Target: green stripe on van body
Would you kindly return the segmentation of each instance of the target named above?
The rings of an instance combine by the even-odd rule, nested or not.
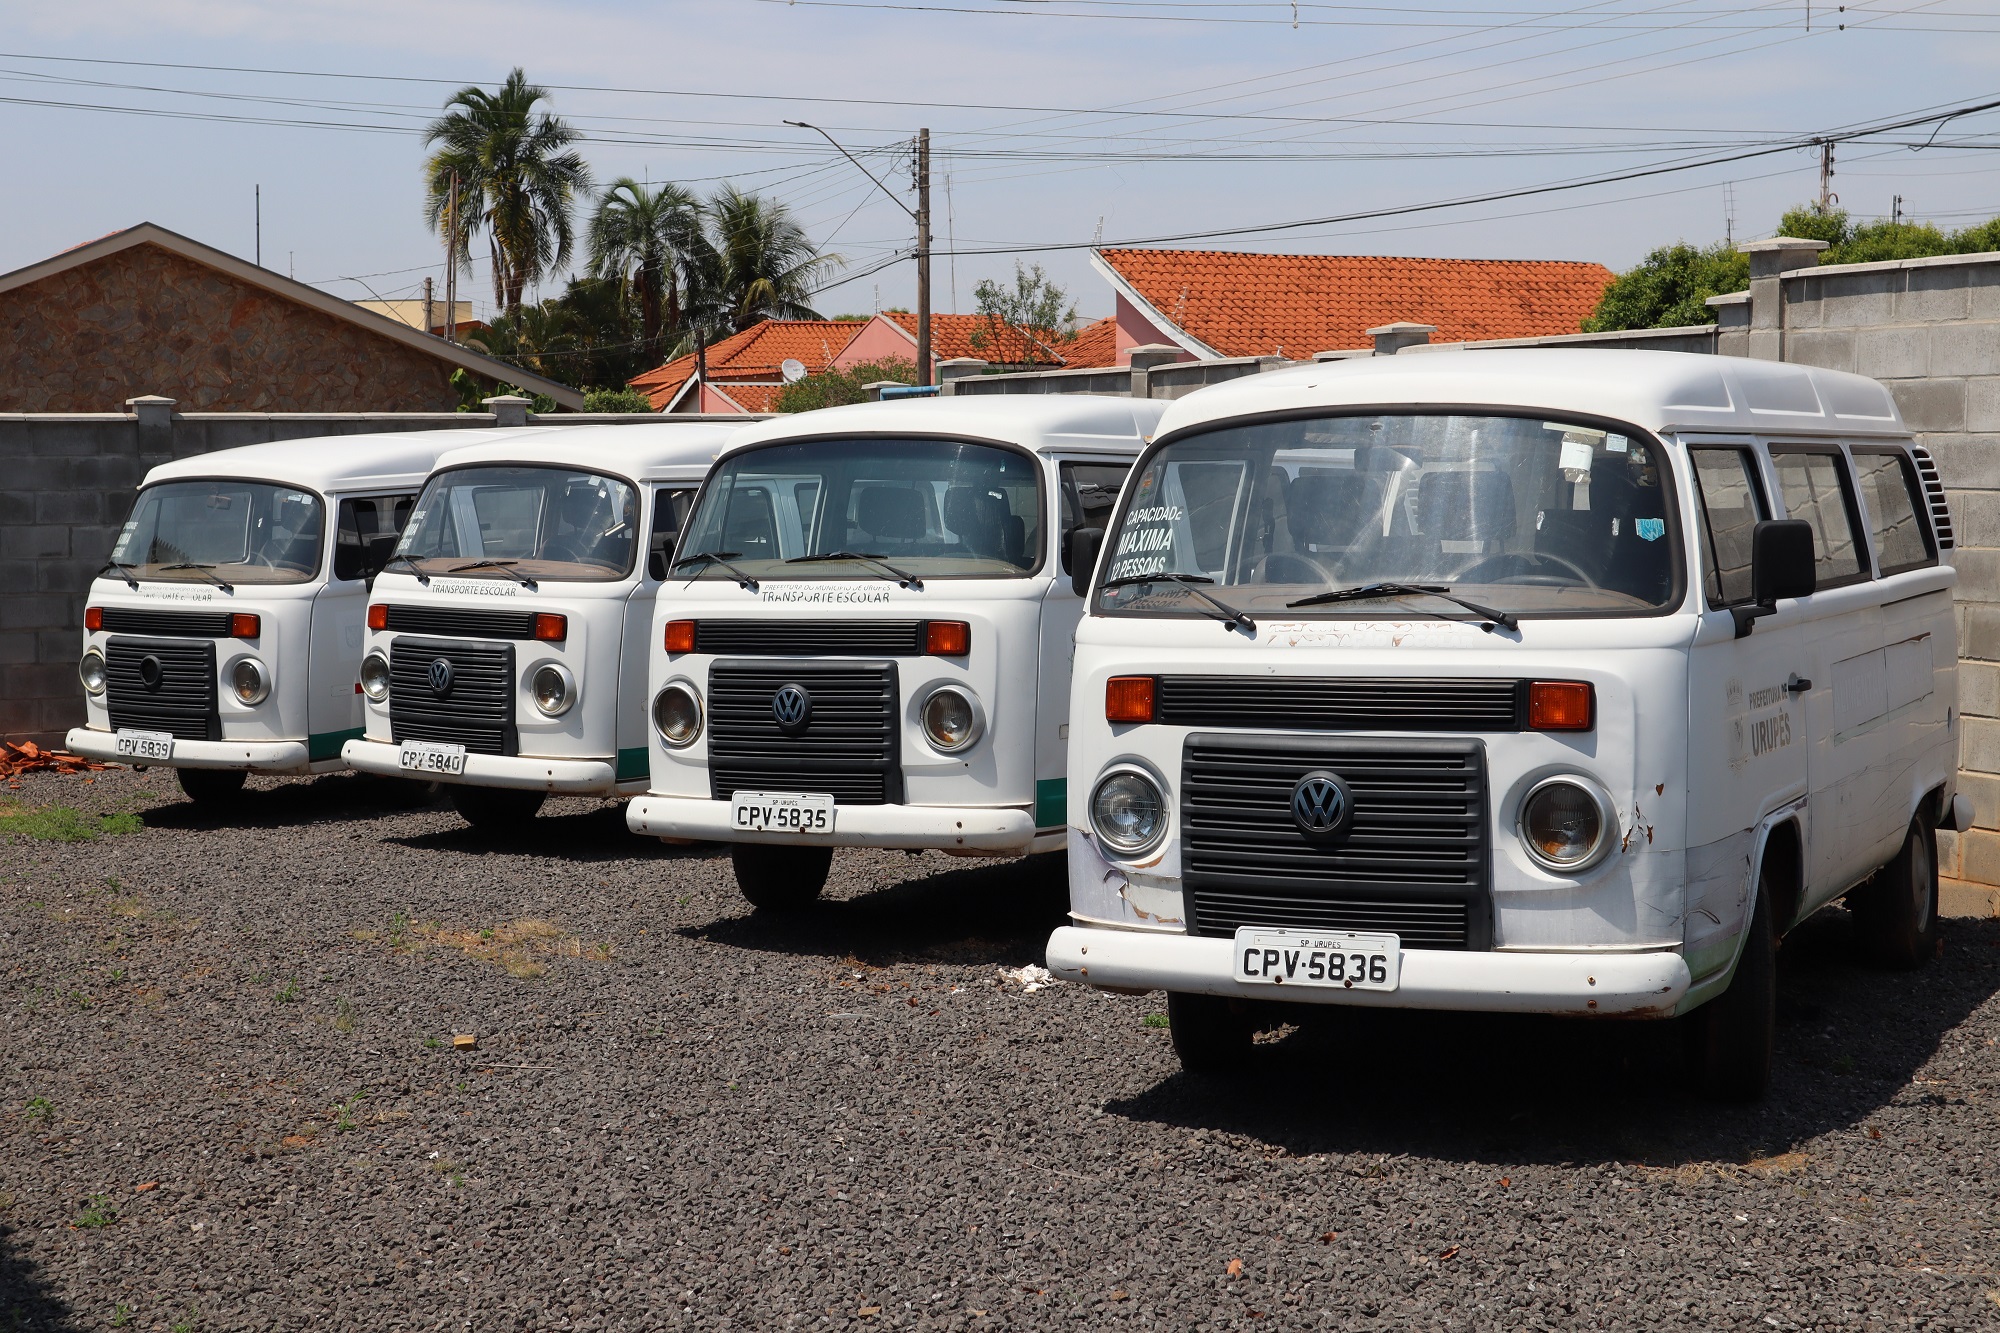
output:
[[[650,778],[649,747],[642,747],[618,750],[616,761],[616,780],[621,782]]]
[[[1066,826],[1067,805],[1067,787],[1066,778],[1037,780],[1036,787],[1035,816],[1037,829],[1048,829]]]
[[[309,761],[319,761],[340,758],[342,748],[347,741],[362,739],[365,734],[365,728],[354,728],[345,730],[310,735],[308,741]]]

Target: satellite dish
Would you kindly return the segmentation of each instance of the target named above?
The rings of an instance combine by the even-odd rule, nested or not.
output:
[[[804,363],[794,358],[787,358],[781,363],[780,370],[784,381],[789,384],[801,382],[807,375],[807,368]]]

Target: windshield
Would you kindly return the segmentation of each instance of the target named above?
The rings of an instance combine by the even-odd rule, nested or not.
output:
[[[629,484],[601,474],[550,466],[484,466],[456,469],[433,476],[422,493],[397,550],[427,575],[454,573],[585,581],[619,579],[631,571],[639,526],[637,493]]]
[[[1659,448],[1634,434],[1541,418],[1410,413],[1319,417],[1231,427],[1173,441],[1155,453],[1127,493],[1104,570],[1104,583],[1151,575],[1190,575],[1239,610],[1291,618],[1423,613],[1462,616],[1465,612],[1438,598],[1405,594],[1291,607],[1317,594],[1381,584],[1415,584],[1446,591],[1508,614],[1640,614],[1668,606],[1676,591],[1677,539]],[[1101,589],[1097,607],[1107,613],[1203,614],[1189,583],[1164,580]]]
[[[228,480],[197,480],[157,484],[141,491],[111,557],[138,578],[174,581],[273,584],[304,582],[314,577],[319,569],[323,529],[323,504],[309,491],[270,483]]]
[[[887,560],[899,571],[924,577],[1021,577],[1040,563],[1042,506],[1038,463],[1031,456],[1004,447],[945,439],[821,439],[761,447],[725,458],[712,473],[677,553],[682,562],[701,554],[722,554],[747,573],[830,579],[884,578],[884,569],[856,559],[816,560],[837,553]],[[686,564],[682,576],[729,575],[718,566]]]

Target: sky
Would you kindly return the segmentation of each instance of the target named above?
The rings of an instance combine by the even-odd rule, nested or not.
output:
[[[1663,243],[1770,236],[1783,209],[1819,195],[1819,154],[1806,139],[2000,99],[2000,0],[1870,0],[1850,5],[1679,0],[671,0],[77,0],[58,6],[7,0],[0,42],[0,273],[146,219],[248,259],[255,257],[260,189],[262,263],[349,299],[419,296],[426,274],[442,284],[444,255],[420,216],[424,126],[458,86],[496,83],[518,64],[581,132],[595,179],[675,180],[704,193],[727,181],[787,202],[844,269],[817,304],[829,316],[914,303],[909,142],[919,126],[932,130],[935,309],[973,311],[975,282],[1041,263],[1087,318],[1111,312],[1112,294],[1088,263],[1088,245],[1187,236],[1186,248],[1593,261],[1623,270]],[[1832,190],[1856,216],[1902,215],[1957,228],[2000,212],[2000,109],[1839,143]],[[1703,166],[1452,208],[1432,204],[1690,164]],[[893,199],[811,131],[784,122],[820,125],[892,187]],[[484,317],[494,301],[485,263],[460,285]],[[1412,209],[1363,221],[1312,221]]]

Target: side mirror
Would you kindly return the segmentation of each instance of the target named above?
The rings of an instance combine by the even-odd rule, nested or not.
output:
[[[1800,520],[1769,520],[1757,522],[1752,532],[1751,577],[1754,605],[1731,608],[1738,638],[1749,635],[1755,619],[1773,612],[1778,599],[1810,596],[1816,589],[1816,561],[1813,530],[1807,522]]]
[[[1087,596],[1092,576],[1099,558],[1105,537],[1104,529],[1097,527],[1079,527],[1069,532],[1063,551],[1065,568],[1069,574],[1073,591],[1080,597]]]

